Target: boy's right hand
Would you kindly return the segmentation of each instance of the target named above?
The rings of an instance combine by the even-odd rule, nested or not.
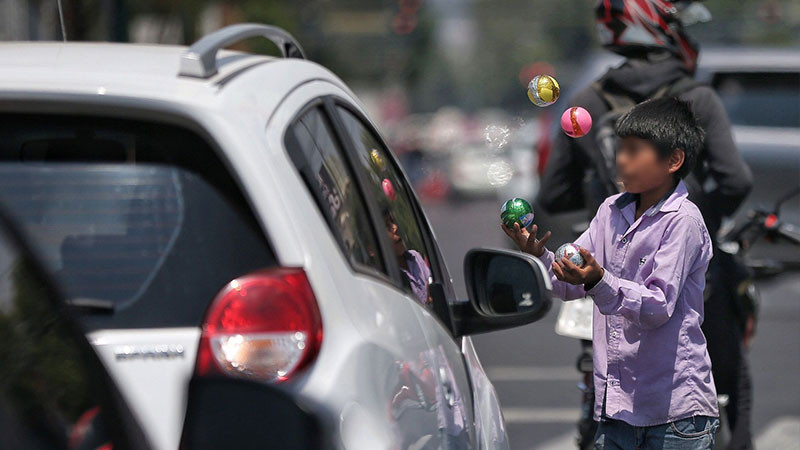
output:
[[[544,253],[546,249],[545,244],[551,235],[551,231],[547,231],[541,239],[537,239],[538,226],[534,224],[530,232],[525,228],[521,227],[517,222],[512,229],[501,223],[501,227],[506,234],[513,240],[521,251],[531,254],[537,257],[541,257]]]

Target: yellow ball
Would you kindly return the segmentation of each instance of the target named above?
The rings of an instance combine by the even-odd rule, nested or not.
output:
[[[532,103],[540,107],[545,107],[551,105],[556,102],[559,96],[560,90],[558,83],[553,77],[546,75],[537,75],[529,82],[527,94]]]
[[[378,171],[383,171],[385,168],[385,164],[382,157],[376,149],[372,149],[370,152],[370,161]]]

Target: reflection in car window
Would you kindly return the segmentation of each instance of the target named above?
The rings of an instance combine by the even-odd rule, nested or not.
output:
[[[329,124],[320,109],[315,107],[302,116],[291,128],[286,137],[286,146],[292,160],[312,193],[345,255],[353,263],[368,266],[385,273],[385,269],[378,250],[375,236],[370,226],[366,208],[358,194],[357,188],[344,160],[341,149],[333,140]]]
[[[719,95],[734,125],[800,128],[800,73],[787,72],[783,73],[732,73],[720,73],[715,76],[712,83]]]
[[[387,156],[386,151],[377,138],[362,122],[346,109],[338,107],[344,125],[355,144],[359,170],[363,171],[367,181],[366,194],[374,198],[381,212],[386,228],[386,235],[395,253],[401,272],[405,287],[420,304],[427,305],[431,303],[428,286],[432,281],[428,254],[422,236],[422,231],[414,216],[410,193],[398,171]]]

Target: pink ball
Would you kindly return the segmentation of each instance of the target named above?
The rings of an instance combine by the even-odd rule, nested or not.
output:
[[[568,109],[562,114],[561,121],[562,130],[569,136],[574,138],[578,138],[583,136],[590,131],[592,124],[592,118],[588,111],[581,107],[573,106]]]
[[[396,192],[394,188],[393,183],[388,179],[384,179],[382,182],[382,186],[384,193],[386,196],[390,201],[394,201],[396,198]]]

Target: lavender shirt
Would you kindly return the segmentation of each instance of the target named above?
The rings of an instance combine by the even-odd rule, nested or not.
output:
[[[415,297],[420,304],[426,305],[428,298],[428,283],[431,276],[431,272],[427,264],[421,254],[415,250],[407,250],[404,255],[406,262],[408,266],[408,270],[401,268],[401,272],[405,275],[407,281]]]
[[[552,274],[554,296],[567,300],[590,296],[594,300],[593,330],[595,399],[594,418],[600,420],[605,395],[605,417],[624,421],[634,426],[649,426],[663,424],[696,415],[718,416],[716,393],[705,338],[700,327],[703,320],[703,294],[706,270],[712,255],[710,240],[701,213],[687,197],[686,185],[681,181],[673,191],[635,220],[636,196],[627,192],[605,199],[587,230],[574,242],[590,251],[605,270],[602,280],[589,290],[556,280],[550,267],[555,255],[548,250],[541,258]]]

